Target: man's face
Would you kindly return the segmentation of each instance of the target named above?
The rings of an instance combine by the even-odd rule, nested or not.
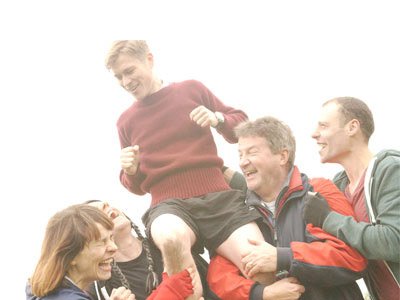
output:
[[[154,88],[154,80],[152,71],[153,65],[153,58],[151,54],[149,54],[144,61],[127,54],[121,54],[115,62],[112,67],[112,71],[122,87],[134,96],[139,101],[150,95],[156,91]]]
[[[312,136],[316,141],[319,148],[320,159],[322,163],[340,163],[346,156],[350,149],[350,144],[349,137],[346,133],[348,124],[343,125],[342,117],[338,109],[339,107],[334,101],[323,106],[321,110],[317,127]]]
[[[265,138],[253,136],[255,137],[243,137],[239,138],[238,145],[240,160],[240,167],[245,177],[248,188],[256,193],[261,197],[268,197],[273,192],[271,188],[277,177],[281,179],[281,175],[284,169],[282,165],[281,154],[273,154],[270,149]]]
[[[117,250],[117,248],[113,240],[113,235],[112,231],[105,229],[101,224],[97,224],[100,233],[100,237],[98,240],[94,240],[87,243],[82,251],[75,257],[71,263],[71,266],[68,272],[69,275],[73,276],[75,282],[89,283],[95,280],[108,280],[111,276],[111,266],[115,254]]]

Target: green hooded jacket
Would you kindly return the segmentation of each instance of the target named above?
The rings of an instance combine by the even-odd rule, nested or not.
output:
[[[364,180],[369,180],[369,185],[371,193],[371,207],[376,219],[376,224],[355,221],[352,217],[344,216],[334,212],[329,213],[323,224],[323,229],[339,238],[357,250],[369,260],[384,260],[389,268],[393,276],[399,285],[400,269],[400,151],[394,150],[383,150],[376,155],[376,160],[372,170],[371,177]],[[334,181],[340,190],[344,191],[349,182],[346,172],[342,171],[334,177]],[[367,210],[368,212],[368,204],[366,203]]]

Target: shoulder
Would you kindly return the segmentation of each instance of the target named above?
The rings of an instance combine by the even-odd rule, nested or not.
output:
[[[191,80],[180,81],[182,82],[176,82],[171,84],[170,87],[177,89],[182,89],[195,90],[204,91],[208,90],[206,86],[201,82],[193,79],[189,79]]]
[[[391,165],[400,165],[400,151],[394,150],[381,150],[376,156],[376,166],[383,166],[383,167]]]
[[[44,300],[91,300],[90,296],[86,294],[81,290],[78,288],[67,283],[66,285],[55,290],[47,295],[43,297],[37,297],[32,294],[30,285],[28,284],[27,283],[26,290],[26,294],[27,298],[25,299],[34,300],[39,300],[37,299]]]
[[[82,291],[76,288],[70,287],[64,287],[66,288],[61,288],[45,298],[43,299],[50,300],[90,300],[91,298],[86,294]]]
[[[376,154],[374,158],[370,163],[369,168],[373,167],[372,168],[371,176],[379,181],[381,177],[382,178],[386,178],[385,181],[389,178],[396,177],[400,174],[400,151],[394,150],[383,150]],[[370,180],[367,177],[366,180]]]

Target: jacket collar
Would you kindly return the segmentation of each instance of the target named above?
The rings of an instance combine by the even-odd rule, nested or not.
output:
[[[282,207],[292,193],[304,189],[302,181],[301,174],[296,165],[289,171],[288,175],[276,200],[276,204],[278,208]],[[263,200],[259,195],[252,191],[248,189],[246,199],[246,204],[250,206],[260,206]]]

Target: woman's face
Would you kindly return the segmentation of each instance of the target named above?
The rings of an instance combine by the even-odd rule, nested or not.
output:
[[[108,280],[111,276],[111,265],[112,265],[114,256],[117,250],[117,247],[114,242],[113,237],[113,232],[104,228],[101,224],[97,224],[100,234],[100,238],[97,240],[93,240],[87,243],[84,248],[73,260],[67,275],[80,287],[84,289],[87,285],[96,280]]]
[[[114,233],[116,236],[123,236],[123,234],[130,234],[131,230],[131,224],[129,219],[122,212],[115,208],[111,206],[106,202],[99,201],[95,201],[88,204],[101,210],[113,221],[114,225]]]

